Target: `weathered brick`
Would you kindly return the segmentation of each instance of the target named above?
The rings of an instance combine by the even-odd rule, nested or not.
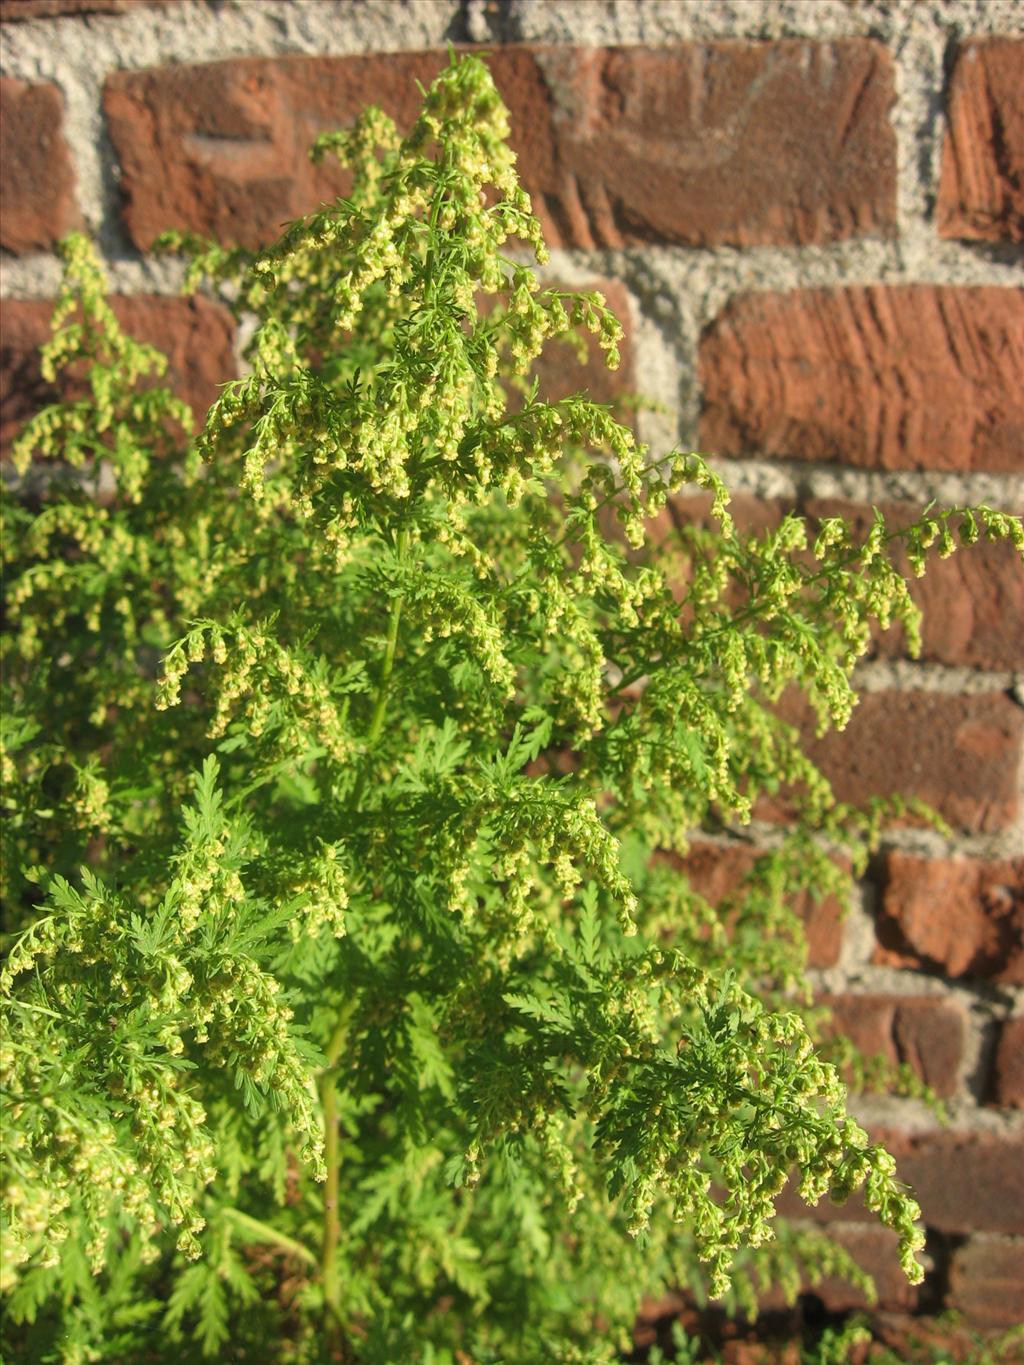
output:
[[[693,890],[713,905],[719,905],[736,895],[758,856],[765,851],[745,845],[719,845],[697,840],[679,863]],[[816,902],[808,893],[802,893],[793,901],[793,908],[803,922],[808,944],[808,965],[817,968],[833,967],[838,960],[842,944],[842,910],[833,895]]]
[[[541,382],[541,396],[550,401],[556,401],[578,392],[584,392],[596,403],[609,404],[635,390],[631,314],[627,291],[621,283],[613,280],[595,279],[580,285],[567,285],[561,282],[553,282],[548,286],[578,292],[597,290],[604,294],[609,307],[623,325],[625,334],[619,345],[620,365],[615,371],[609,369],[595,337],[585,331],[581,333],[587,346],[587,359],[580,362],[571,346],[564,342],[550,342],[534,368]]]
[[[1024,1109],[1024,1016],[1019,1016],[1003,1023],[996,1051],[993,1078],[993,1100],[997,1105],[1008,1108]]]
[[[273,239],[284,224],[348,189],[349,177],[328,157],[319,168],[307,161],[307,151],[318,132],[350,123],[369,103],[379,104],[404,127],[411,125],[421,101],[414,81],[428,82],[442,66],[440,54],[430,52],[344,58],[253,58],[112,73],[105,84],[104,105],[108,126],[120,163],[125,222],[135,244],[144,249],[166,228],[187,228],[251,246]],[[539,75],[528,57],[514,64],[542,91]]]
[[[550,340],[533,366],[529,378],[540,380],[540,396],[548,401],[556,401],[576,393],[586,393],[595,403],[610,404],[636,391],[634,371],[632,313],[627,290],[621,282],[613,279],[595,278],[577,284],[556,280],[545,281],[544,288],[575,293],[598,291],[604,295],[607,305],[624,327],[624,336],[619,344],[620,364],[614,371],[608,368],[596,337],[581,326],[576,329],[576,335],[586,346],[586,359],[580,360],[572,343],[561,340]],[[474,303],[482,316],[487,316],[495,306],[496,296],[479,292]],[[512,388],[509,393],[510,407],[517,408],[521,401],[520,393]]]
[[[574,247],[618,247],[658,241],[695,245],[823,242],[895,230],[895,140],[888,116],[893,94],[890,59],[880,44],[860,40],[721,43],[655,49],[507,48],[489,56],[492,73],[510,109],[513,144],[550,244]],[[109,130],[120,160],[125,221],[135,243],[145,249],[165,227],[187,228],[251,245],[276,235],[281,225],[344,191],[347,177],[335,166],[311,167],[304,154],[316,133],[348,124],[370,101],[380,105],[404,128],[410,125],[421,101],[413,81],[428,82],[448,60],[441,52],[335,57],[245,58],[197,66],[170,66],[109,76],[104,99]]]
[[[871,1140],[885,1146],[897,1160],[897,1178],[910,1186],[922,1209],[922,1221],[935,1231],[958,1235],[981,1231],[1016,1236],[1024,1232],[1024,1142],[1019,1137],[977,1133],[937,1131],[914,1135],[889,1129],[871,1128]],[[801,1202],[792,1183],[779,1199],[779,1210],[784,1216],[810,1218],[816,1223],[875,1222],[877,1217],[866,1208],[860,1190],[839,1207],[824,1199],[812,1210]]]
[[[63,134],[63,101],[55,84],[31,84],[12,78],[0,77],[0,103],[4,109],[0,125],[0,247],[18,254],[48,249],[78,222],[71,157]]]
[[[921,659],[950,665],[1005,670],[1024,669],[1024,579],[1019,556],[1008,542],[993,544],[983,541],[944,560],[932,553],[923,579],[910,576],[905,556],[897,546],[892,560],[908,577],[912,597],[923,613]],[[871,525],[874,509],[846,501],[806,499],[798,510],[815,519],[840,515],[851,525],[856,539],[863,539]],[[906,652],[902,628],[898,624],[886,631],[875,630],[872,653],[885,657],[897,657]],[[879,506],[890,528],[906,526],[925,512],[923,507],[888,502]]]
[[[111,299],[116,316],[131,336],[159,347],[169,358],[168,372],[162,381],[190,403],[200,422],[216,395],[218,386],[237,373],[232,348],[235,323],[226,309],[199,296],[190,299],[147,296],[122,296]],[[0,430],[0,449],[5,453],[25,420],[47,402],[54,401],[57,392],[40,377],[38,347],[48,339],[53,304],[39,301],[5,301],[3,308],[4,327],[0,355],[0,406],[4,412]]]
[[[882,871],[882,889],[877,924],[878,945],[873,958],[877,963],[937,972],[949,978],[982,978],[1009,984],[1024,984],[1024,858],[990,861],[974,858],[929,859],[895,851],[886,854]]]
[[[847,1036],[867,1056],[883,1055],[890,1063],[906,1063],[940,1096],[947,1098],[957,1092],[966,1038],[966,1019],[963,1009],[957,1002],[930,996],[865,995],[823,996],[820,1001],[832,1010],[834,1030]]]
[[[968,832],[998,831],[1012,827],[1018,811],[1017,779],[1024,736],[1024,712],[1004,693],[960,695],[926,691],[863,693],[845,730],[815,737],[813,712],[803,696],[792,689],[782,698],[781,715],[804,732],[807,753],[829,778],[839,799],[859,804],[874,796],[904,795],[919,798],[937,810],[951,825]],[[760,812],[767,818],[785,818],[789,812],[784,802],[767,801]]]
[[[949,1269],[949,1284],[946,1306],[963,1314],[968,1323],[990,1330],[1019,1326],[1024,1320],[1024,1239],[994,1238],[973,1239],[953,1251]]]
[[[878,1225],[839,1224],[829,1228],[829,1236],[851,1255],[861,1268],[871,1275],[877,1291],[876,1307],[888,1312],[911,1311],[918,1305],[919,1290],[909,1283],[899,1263],[897,1235],[889,1229]],[[830,1277],[813,1285],[807,1277],[802,1287],[817,1296],[829,1312],[840,1312],[867,1307],[868,1301],[863,1293],[846,1281],[837,1277]],[[763,1307],[781,1306],[781,1296],[771,1295],[763,1302]]]
[[[831,42],[716,43],[655,49],[636,48],[595,51],[556,49],[538,55],[552,91],[558,158],[554,183],[538,185],[565,245],[619,247],[657,240],[694,246],[808,243],[895,232],[895,140],[888,113],[894,98],[890,57],[881,45],[860,39]]]
[[[937,207],[938,230],[941,236],[977,240],[1024,241],[1024,41],[1000,38],[965,43],[959,52],[950,85]]]
[[[1024,1233],[1024,1142],[1019,1138],[942,1131],[911,1137],[889,1133],[880,1135],[897,1159],[899,1177],[913,1188],[927,1225],[949,1234],[964,1234],[977,1231],[1019,1235]]]
[[[699,359],[704,406],[701,422],[701,447],[725,455],[758,455],[808,461],[833,461],[871,469],[895,469],[1024,471],[1024,391],[1018,381],[1024,366],[1024,294],[1012,288],[917,285],[873,286],[745,294],[734,299],[703,333]]]

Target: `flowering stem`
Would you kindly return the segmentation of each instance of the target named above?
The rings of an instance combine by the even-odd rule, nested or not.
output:
[[[741,610],[729,617],[713,629],[697,634],[686,643],[693,647],[702,646],[714,639],[737,630],[751,620],[758,622],[767,621],[766,609],[772,599],[766,595],[762,597],[755,597]],[[858,563],[863,556],[864,546],[857,546],[847,555],[824,565],[821,569],[803,576],[800,585],[801,591],[823,581],[828,582],[837,571],[844,570]],[[624,677],[608,694],[610,699],[617,699],[625,691],[632,687],[644,677],[653,674],[657,668],[675,660],[658,659],[646,663],[643,667]],[[906,535],[907,527],[887,533],[879,540],[879,549]]]

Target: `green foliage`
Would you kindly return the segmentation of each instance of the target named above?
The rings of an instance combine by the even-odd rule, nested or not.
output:
[[[90,245],[72,237],[46,365],[88,388],[29,422],[14,457],[28,483],[4,507],[8,618],[4,686],[4,1228],[10,1358],[71,1361],[211,1357],[243,1361],[613,1360],[644,1290],[694,1281],[744,1307],[766,1281],[797,1288],[796,1266],[857,1273],[839,1254],[773,1234],[774,1202],[792,1170],[808,1203],[865,1188],[868,1205],[898,1233],[906,1273],[919,1280],[917,1210],[885,1153],[849,1118],[837,1069],[816,1049],[795,894],[849,890],[832,854],[860,869],[893,805],[843,806],[770,705],[790,683],[807,692],[824,725],[844,725],[856,700],[849,678],[875,620],[916,630],[917,613],[889,554],[898,540],[916,566],[982,534],[1024,545],[1020,522],[983,508],[935,513],[896,534],[879,519],[862,545],[835,519],[812,536],[795,516],[760,538],[737,533],[722,484],[698,454],[651,457],[611,412],[582,396],[546,403],[528,374],[548,342],[593,332],[613,366],[622,329],[599,295],[540,289],[524,254],[545,252],[507,145],[507,116],[483,64],[467,57],[438,77],[407,139],[377,110],[314,148],[352,167],[353,189],[256,254],[177,237],[164,243],[191,255],[190,279],[230,283],[237,312],[256,315],[247,376],[225,385],[194,440],[186,408],[144,381],[165,362],[121,333]],[[761,795],[784,792],[794,821],[726,907],[707,904],[672,863],[693,832],[742,824]],[[650,544],[651,518],[687,484],[711,493],[715,526]]]

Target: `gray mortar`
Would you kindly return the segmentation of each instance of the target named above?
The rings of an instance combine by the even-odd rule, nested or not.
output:
[[[803,498],[842,498],[871,505],[892,501],[922,504],[932,500],[943,506],[988,504],[993,507],[1018,513],[1024,510],[1024,476],[1015,474],[969,473],[912,470],[862,470],[844,466],[802,461],[718,459],[711,462],[733,491],[796,501]]]
[[[942,241],[933,221],[943,132],[942,89],[955,42],[980,35],[1024,35],[1024,5],[1015,0],[870,0],[856,5],[837,0],[468,0],[231,0],[217,6],[186,0],[169,8],[5,24],[0,31],[0,71],[28,81],[53,81],[65,99],[65,133],[76,169],[78,205],[101,249],[116,292],[175,295],[184,275],[181,261],[141,257],[130,245],[119,220],[118,170],[102,114],[102,83],[111,71],[248,56],[375,53],[442,47],[446,42],[668,46],[683,41],[874,38],[887,45],[894,63],[898,185],[898,240],[871,238],[810,247],[695,250],[667,247],[622,251],[554,251],[544,276],[582,285],[604,274],[621,280],[628,289],[637,375],[660,411],[641,414],[641,435],[656,447],[696,445],[699,409],[697,354],[701,332],[732,297],[746,292],[878,283],[931,283],[1022,287],[1024,266],[1016,248]],[[817,990],[933,995],[961,1002],[969,1024],[963,1083],[950,1107],[952,1126],[1006,1135],[1024,1131],[1024,1115],[1001,1113],[981,1105],[980,1084],[991,1058],[998,1021],[1024,1010],[1024,990],[941,979],[871,964],[875,889],[866,882],[855,899],[837,968],[811,974]],[[732,489],[769,498],[843,497],[857,502],[984,503],[1010,511],[1024,511],[1024,478],[1015,475],[858,470],[788,459],[714,460]],[[872,662],[857,672],[862,689],[928,689],[958,694],[1005,690],[1024,706],[1024,680],[1005,674],[904,663]],[[931,830],[899,829],[887,832],[885,846],[933,856],[1004,857],[1024,852],[1024,820],[1012,831],[947,839]],[[52,299],[61,275],[55,256],[44,254],[0,261],[0,297]],[[858,1117],[911,1131],[935,1131],[936,1116],[916,1102],[865,1097],[855,1102]],[[776,827],[754,823],[746,834],[769,847],[781,837]]]
[[[940,1117],[922,1101],[889,1096],[851,1095],[849,1108],[856,1120],[866,1127],[901,1131],[910,1136],[937,1134],[941,1132],[983,1134],[1019,1141],[1024,1135],[1024,1115],[991,1107],[977,1105],[972,1098],[964,1095],[945,1102],[945,1117]]]
[[[923,665],[912,661],[899,659],[872,661],[859,665],[854,676],[855,684],[859,692],[875,692],[895,690],[908,691],[951,692],[969,695],[1011,691],[1018,675],[1010,672],[981,670],[966,667],[935,664]]]

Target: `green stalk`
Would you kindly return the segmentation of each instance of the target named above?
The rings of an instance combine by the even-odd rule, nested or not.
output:
[[[317,1262],[312,1252],[303,1244],[268,1225],[232,1207],[226,1207],[222,1211],[225,1218],[247,1236],[248,1240],[256,1244],[274,1245],[302,1260],[306,1264],[316,1268]]]
[[[336,1068],[348,1037],[348,1028],[357,1003],[351,998],[341,1009],[325,1054],[327,1064],[320,1077],[320,1091],[323,1110],[326,1177],[324,1196],[324,1219],[320,1269],[326,1307],[330,1318],[329,1330],[339,1341],[344,1355],[346,1351],[338,1262],[341,1228],[339,1206],[340,1176],[340,1138]],[[402,595],[397,595],[392,601],[376,699],[366,739],[367,752],[353,792],[352,803],[357,809],[370,771],[372,752],[383,730],[396,654],[403,603]],[[397,535],[396,550],[399,559],[403,557],[409,534],[403,530]]]
[[[338,1272],[338,1252],[341,1230],[339,1204],[340,1175],[338,1098],[336,1086],[336,1067],[347,1040],[349,1024],[355,1008],[355,999],[350,999],[342,1008],[326,1052],[327,1065],[320,1077],[320,1090],[323,1108],[325,1141],[324,1152],[326,1171],[323,1237],[320,1268],[326,1306],[330,1315],[333,1332],[342,1333],[344,1322],[341,1307],[341,1288]]]
[[[398,594],[391,603],[384,657],[382,662],[375,704],[366,738],[367,752],[353,792],[352,804],[357,810],[369,773],[371,753],[382,733],[389,698],[391,678],[396,654],[399,629],[404,599]],[[399,532],[396,541],[396,552],[399,558],[403,556],[408,540],[408,533],[404,530]]]
[[[375,708],[367,735],[367,742],[370,747],[377,742],[383,727],[389,695],[389,687],[396,651],[399,627],[404,599],[398,595],[393,601]],[[399,538],[399,552],[401,552],[404,536],[404,532]]]

